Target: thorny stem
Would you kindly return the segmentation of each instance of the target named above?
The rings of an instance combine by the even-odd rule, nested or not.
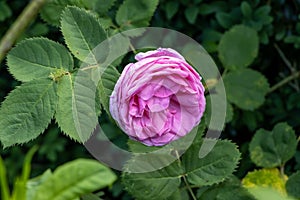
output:
[[[186,187],[190,193],[192,197],[193,200],[197,200],[197,199],[193,191],[192,192],[192,188],[188,182],[186,178],[186,177],[185,173],[183,176],[182,174],[182,177],[186,185]],[[177,150],[175,151],[176,155],[176,156],[180,165],[181,165],[181,162],[180,157]]]
[[[23,11],[5,34],[0,42],[0,63],[5,57],[7,53],[12,47],[16,41],[19,37],[25,30],[32,21],[35,18],[39,11],[46,2],[48,0],[31,0],[31,2],[27,5]]]

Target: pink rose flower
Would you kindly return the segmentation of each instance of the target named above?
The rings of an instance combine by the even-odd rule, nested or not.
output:
[[[121,129],[131,138],[141,142],[149,146],[159,146],[167,144],[187,134],[199,123],[205,109],[205,105],[204,88],[201,82],[201,78],[197,72],[191,67],[179,53],[172,49],[168,48],[160,48],[153,51],[149,51],[145,53],[138,53],[135,57],[137,63],[131,63],[126,66],[117,82],[110,98],[110,111],[112,116],[117,122]]]

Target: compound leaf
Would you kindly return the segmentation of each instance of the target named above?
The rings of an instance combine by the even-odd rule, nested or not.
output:
[[[251,158],[254,163],[258,166],[270,168],[271,167],[275,167],[279,166],[283,164],[293,157],[296,151],[297,143],[296,136],[294,130],[286,123],[277,123],[271,132],[263,129],[258,130],[255,134],[250,144],[249,149]]]

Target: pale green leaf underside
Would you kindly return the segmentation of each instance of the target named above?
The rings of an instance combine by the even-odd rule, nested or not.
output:
[[[239,152],[234,144],[228,141],[218,141],[210,153],[202,159],[199,159],[199,152],[202,142],[200,143],[196,142],[186,151],[182,157],[182,161],[180,164],[176,161],[170,165],[162,169],[147,173],[124,173],[123,179],[126,189],[138,199],[156,199],[160,198],[163,199],[169,197],[175,189],[180,186],[182,176],[186,175],[189,182],[195,185],[201,186],[214,184],[222,181],[232,173],[236,167],[240,155]]]
[[[72,103],[70,108],[73,114],[69,117],[72,117],[74,121],[75,127],[80,138],[82,142],[85,142],[91,135],[96,127],[98,123],[98,112],[97,108],[100,107],[96,105],[96,85],[92,80],[89,74],[84,71],[78,71],[74,79],[74,91],[72,91]]]
[[[250,144],[249,148],[251,159],[257,166],[270,168],[271,167],[275,167],[280,166],[287,161],[293,157],[296,151],[297,146],[297,142],[295,133],[293,129],[286,123],[279,123],[274,127],[272,131],[267,131],[263,129],[258,130],[255,134]]]
[[[110,96],[118,79],[120,75],[119,73],[114,66],[111,65],[106,68],[101,76],[101,78],[99,81],[97,88],[99,92],[99,95],[100,101],[103,106],[103,107],[108,114],[110,114],[109,107]]]
[[[256,71],[249,69],[241,69],[243,70],[234,71],[229,73],[225,75],[223,79],[226,89],[226,93],[228,100],[238,106],[239,108],[247,110],[253,110],[257,108],[262,105],[265,99],[264,97],[267,93],[269,89],[269,85],[266,78],[260,73]]]
[[[53,173],[53,175],[40,185],[37,189],[34,200],[72,200],[81,196],[95,191],[110,185],[116,180],[116,176],[110,169],[105,166],[94,160],[84,159],[78,159],[71,162],[65,164],[57,168]]]
[[[159,1],[157,0],[150,0],[152,1],[146,0],[138,0],[140,1],[132,0],[125,0],[121,6],[119,8],[116,15],[116,22],[121,26],[123,30],[126,30],[131,28],[144,27],[149,25],[149,22],[154,13]]]
[[[71,55],[68,51],[64,46],[60,44],[45,38],[35,38],[31,39],[28,39],[22,42],[10,51],[7,57],[7,64],[9,68],[9,71],[13,74],[15,78],[21,81],[29,81],[34,79],[45,78],[49,77],[50,73],[53,73],[59,69],[64,69],[62,70],[68,71],[73,68],[73,59]]]
[[[62,15],[61,25],[61,29],[66,43],[69,48],[75,57],[84,62],[95,65],[102,59],[102,61],[106,57],[107,53],[102,51],[97,53],[92,50],[103,41],[106,39],[106,34],[105,32],[96,18],[96,17],[87,11],[76,7],[67,7],[64,11]]]
[[[75,125],[74,119],[73,117],[72,104],[74,100],[74,96],[73,77],[69,74],[64,76],[59,80],[58,91],[58,103],[56,112],[55,117],[58,124],[62,131],[71,138],[77,141],[80,141],[80,139],[77,131]]]
[[[258,53],[259,39],[256,31],[246,26],[242,25],[237,25],[232,28],[222,36],[218,49],[219,57],[225,68],[232,69],[237,69],[244,68],[250,65],[256,57]]]
[[[35,80],[25,83],[18,87],[9,94],[6,99],[3,103],[0,112],[0,139],[5,148],[6,147],[16,144],[19,144],[27,142],[35,138],[43,132],[50,122],[54,114],[56,108],[57,102],[56,87],[55,82],[49,79],[38,79],[40,80]]]

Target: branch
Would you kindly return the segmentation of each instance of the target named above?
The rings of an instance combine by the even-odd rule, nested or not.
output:
[[[297,72],[296,72],[285,78],[281,81],[273,86],[272,86],[268,92],[269,93],[270,93],[276,90],[282,86],[286,84],[295,79],[300,77],[300,71],[299,71]]]
[[[31,1],[25,8],[16,20],[5,34],[0,42],[0,64],[5,57],[7,53],[12,47],[21,34],[23,33],[33,19],[35,18],[39,11],[46,2],[48,0],[31,0]]]

